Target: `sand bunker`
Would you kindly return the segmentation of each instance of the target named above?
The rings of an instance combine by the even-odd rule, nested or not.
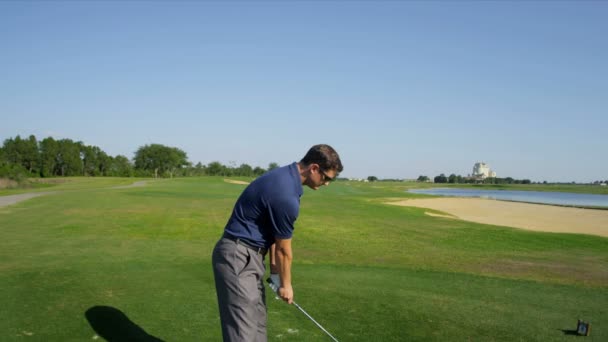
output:
[[[224,181],[225,182],[233,184],[247,185],[250,183],[248,182],[235,180],[227,179],[223,179]]]
[[[539,231],[550,232],[588,234],[608,237],[608,210],[585,209],[536,204],[521,203],[475,198],[434,198],[430,199],[411,199],[388,203],[388,204],[426,208],[441,211],[467,221]]]

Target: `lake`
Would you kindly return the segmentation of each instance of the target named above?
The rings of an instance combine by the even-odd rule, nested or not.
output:
[[[524,191],[508,190],[486,190],[468,189],[446,188],[435,188],[431,189],[412,189],[408,191],[412,193],[432,195],[445,196],[468,197],[486,198],[490,199],[514,201],[558,205],[589,207],[608,207],[608,195],[559,192]]]

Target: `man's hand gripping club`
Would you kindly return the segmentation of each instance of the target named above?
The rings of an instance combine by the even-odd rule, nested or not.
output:
[[[276,298],[280,298],[289,304],[293,304],[293,290],[290,286],[289,288],[281,286],[280,278],[278,274],[271,274],[267,281],[270,287],[275,293],[278,297]]]

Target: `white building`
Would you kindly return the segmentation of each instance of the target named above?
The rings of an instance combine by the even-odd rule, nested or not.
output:
[[[473,169],[472,176],[477,178],[484,179],[489,177],[491,178],[495,178],[496,176],[496,172],[492,171],[489,166],[489,165],[483,162],[477,162],[476,164],[475,162]]]

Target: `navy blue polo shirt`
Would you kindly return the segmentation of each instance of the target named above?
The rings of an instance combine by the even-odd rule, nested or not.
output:
[[[235,237],[244,239],[256,247],[268,248],[275,242],[275,238],[288,239],[292,237],[295,222],[299,214],[300,198],[304,192],[296,162],[289,165],[274,169],[261,176],[248,185],[235,204],[232,214],[225,228],[225,232]]]

